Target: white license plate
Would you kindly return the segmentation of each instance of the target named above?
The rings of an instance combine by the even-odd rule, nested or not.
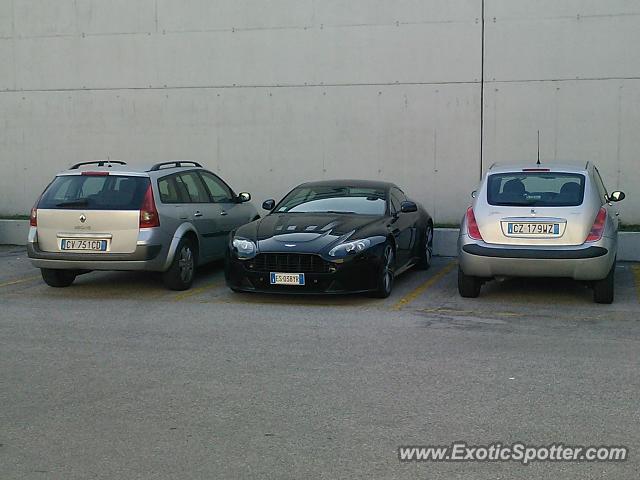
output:
[[[88,251],[103,252],[107,251],[108,245],[108,240],[104,239],[62,239],[60,244],[61,250],[68,251]]]
[[[275,285],[305,285],[305,277],[304,273],[284,273],[270,272],[270,284]]]
[[[507,235],[534,235],[557,236],[560,234],[560,225],[557,223],[516,223],[508,222],[507,227]]]

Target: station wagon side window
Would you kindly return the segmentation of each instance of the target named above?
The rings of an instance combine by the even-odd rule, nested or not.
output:
[[[233,202],[234,196],[232,190],[220,179],[212,173],[205,171],[199,171],[200,175],[214,203],[228,203]]]
[[[597,168],[594,168],[594,177],[596,185],[599,195],[601,203],[605,204],[608,198],[608,194],[606,188]]]
[[[210,203],[210,199],[207,190],[196,171],[192,171],[178,174],[177,177],[178,182],[182,182],[187,191],[191,203]]]
[[[160,196],[160,199],[162,203],[170,204],[185,203],[186,199],[183,199],[177,184],[175,175],[169,175],[171,176],[164,177],[158,180],[158,188]]]

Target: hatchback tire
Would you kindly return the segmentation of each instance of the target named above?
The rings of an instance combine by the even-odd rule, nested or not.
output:
[[[464,274],[464,273],[460,267],[458,269],[458,290],[461,297],[468,298],[476,298],[479,296],[482,284],[482,280],[480,278]]]
[[[76,277],[76,272],[72,270],[50,269],[42,268],[41,273],[43,279],[47,285],[58,288],[67,287],[71,285],[74,281]]]
[[[614,259],[612,267],[607,275],[604,279],[594,282],[593,287],[593,297],[595,303],[606,304],[611,304],[614,299],[614,293],[615,271],[616,263]]]
[[[178,244],[173,260],[169,269],[163,273],[163,280],[166,287],[172,290],[180,291],[189,289],[193,282],[196,263],[196,258],[191,240],[187,238],[182,238]]]

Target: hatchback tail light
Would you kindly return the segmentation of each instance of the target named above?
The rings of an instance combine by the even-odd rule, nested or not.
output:
[[[603,206],[599,211],[596,217],[590,232],[585,241],[586,242],[592,242],[597,241],[601,239],[606,225],[606,219],[607,211]]]
[[[31,209],[30,214],[30,226],[35,227],[37,227],[37,208],[39,203],[42,196],[41,194],[36,201]]]
[[[158,213],[153,195],[152,185],[149,184],[140,208],[139,224],[139,228],[150,228],[157,227],[160,225]]]
[[[31,210],[30,215],[30,226],[35,227],[37,226],[37,205],[34,205]]]
[[[483,239],[476,221],[473,209],[472,207],[468,207],[466,214],[466,219],[468,234],[472,239],[479,240],[483,240]]]

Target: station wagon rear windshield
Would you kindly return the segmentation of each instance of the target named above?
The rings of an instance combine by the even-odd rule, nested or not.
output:
[[[377,188],[353,187],[312,186],[308,187],[303,186],[295,189],[286,196],[275,209],[276,212],[311,213],[336,213],[384,216],[386,210],[386,198],[385,191]]]
[[[145,177],[83,174],[79,175],[57,176],[46,190],[38,204],[39,209],[71,209],[94,210],[139,210],[149,184],[149,179]]]
[[[544,172],[518,172],[493,174],[488,177],[487,198],[489,204],[499,206],[547,206],[551,207],[572,206],[577,206],[583,203],[585,179],[584,175],[572,173]]]

